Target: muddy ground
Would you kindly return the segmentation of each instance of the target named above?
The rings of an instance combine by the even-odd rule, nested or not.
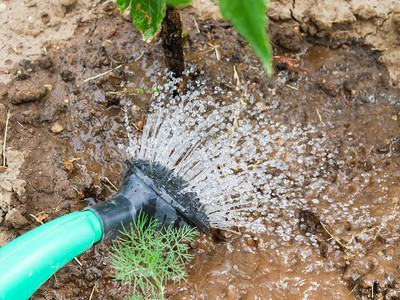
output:
[[[241,80],[256,85],[251,91],[260,104],[279,103],[267,113],[282,122],[297,121],[304,125],[313,124],[331,137],[329,142],[338,152],[337,159],[344,162],[329,170],[332,185],[324,194],[335,199],[338,205],[352,200],[353,205],[369,215],[364,221],[362,213],[351,220],[342,218],[322,204],[315,204],[315,210],[299,210],[297,216],[300,224],[295,230],[311,242],[300,246],[295,241],[279,244],[273,234],[241,236],[215,230],[210,236],[201,236],[193,246],[194,260],[188,265],[189,281],[179,286],[168,285],[166,295],[171,299],[397,299],[400,295],[399,252],[398,248],[400,228],[398,218],[400,145],[399,122],[400,93],[394,88],[399,80],[398,49],[399,37],[396,2],[388,2],[373,9],[363,7],[356,1],[346,2],[339,11],[322,1],[315,1],[322,9],[311,8],[298,1],[273,1],[270,6],[270,31],[275,53],[275,74],[273,79],[265,78],[258,60],[229,24],[200,6],[183,10],[183,21],[189,37],[185,49],[186,62],[197,70],[205,70],[203,78],[227,90],[225,82],[233,79],[235,67]],[[18,7],[9,1],[0,2],[0,16],[6,16],[0,27],[1,32],[5,31],[1,44],[0,128],[2,145],[6,131],[5,168],[0,168],[0,246],[44,222],[108,198],[115,192],[112,185],[118,186],[127,154],[117,146],[128,142],[124,120],[124,108],[129,101],[137,106],[129,117],[139,133],[146,120],[146,113],[153,85],[165,83],[161,75],[165,68],[159,36],[146,45],[128,17],[119,15],[112,2],[96,1],[83,2],[62,0],[51,4],[40,1],[19,1]],[[108,244],[92,248],[71,262],[45,283],[32,299],[122,299],[129,295],[129,290],[110,278],[112,271],[108,265]],[[311,200],[323,195],[304,195]],[[221,58],[218,62],[215,45]],[[30,13],[33,19],[23,18]]]

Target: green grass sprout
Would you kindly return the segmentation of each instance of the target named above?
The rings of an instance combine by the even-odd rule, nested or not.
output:
[[[164,299],[163,292],[164,286],[170,279],[175,283],[179,283],[183,280],[186,281],[187,274],[185,273],[184,266],[194,257],[188,253],[190,248],[189,244],[193,241],[198,231],[187,226],[176,228],[168,227],[160,230],[160,223],[144,214],[140,213],[136,222],[134,219],[130,226],[130,232],[124,228],[123,233],[112,246],[112,251],[110,255],[111,261],[111,266],[115,271],[114,278],[121,281],[126,284],[136,293],[130,299],[160,299]]]
[[[157,86],[155,87],[153,87],[151,91],[152,91],[153,94],[159,91]]]

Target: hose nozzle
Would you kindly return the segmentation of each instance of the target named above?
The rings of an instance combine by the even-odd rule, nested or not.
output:
[[[110,240],[119,235],[123,228],[128,228],[133,219],[137,217],[141,210],[147,215],[159,221],[162,226],[182,226],[186,224],[192,227],[196,227],[204,233],[208,234],[210,230],[208,218],[196,194],[192,192],[185,192],[184,189],[187,185],[186,181],[180,177],[173,174],[172,171],[158,163],[141,160],[130,159],[126,161],[127,167],[122,180],[117,196],[114,198],[92,206],[85,209],[94,212],[100,220],[103,228],[103,236],[100,242],[106,241]]]

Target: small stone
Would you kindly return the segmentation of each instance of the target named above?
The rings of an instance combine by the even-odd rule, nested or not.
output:
[[[315,26],[311,24],[310,26],[309,24],[308,31],[311,36],[312,36],[316,35],[318,31],[316,27]]]
[[[138,129],[141,130],[143,128],[144,124],[145,123],[141,120],[136,123],[138,124],[136,124]]]
[[[46,56],[42,56],[36,60],[37,65],[41,68],[44,69],[48,69],[53,66],[53,63],[50,57]]]
[[[13,207],[7,214],[5,219],[6,223],[10,223],[12,227],[17,228],[22,228],[28,224],[29,223],[27,220],[21,213],[18,209],[14,208]]]
[[[2,181],[0,183],[0,188],[6,191],[6,192],[10,192],[11,193],[13,189],[12,188],[12,182],[9,180],[5,180],[7,179],[2,178]]]
[[[58,134],[56,133],[61,133],[64,129],[64,127],[60,124],[58,123],[54,123],[51,128],[51,130],[52,132]]]
[[[302,38],[300,33],[294,28],[285,26],[281,28],[280,28],[272,38],[273,42],[279,46],[283,48],[292,52],[299,52],[302,48]]]
[[[60,73],[60,75],[63,81],[66,82],[71,82],[75,81],[75,74],[72,72],[68,70],[62,70]]]
[[[116,34],[117,30],[116,28],[112,28],[110,31],[110,36],[114,36]]]
[[[7,9],[7,7],[5,3],[0,3],[0,13],[2,13],[6,11]]]

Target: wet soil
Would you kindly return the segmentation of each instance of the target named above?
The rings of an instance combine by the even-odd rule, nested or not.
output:
[[[294,221],[282,211],[278,220],[270,225],[272,230],[262,234],[238,234],[215,230],[208,236],[201,235],[192,246],[193,260],[188,266],[188,282],[178,286],[167,285],[166,296],[171,299],[397,299],[400,295],[400,254],[398,250],[400,226],[398,219],[400,145],[399,122],[400,93],[390,88],[388,70],[378,62],[378,52],[356,45],[345,45],[335,49],[315,45],[308,41],[291,26],[283,27],[272,23],[270,29],[275,46],[275,76],[271,79],[266,77],[258,60],[246,44],[225,21],[200,21],[194,10],[184,10],[183,19],[188,38],[185,54],[187,64],[200,72],[198,76],[209,83],[211,92],[217,86],[240,96],[233,84],[235,68],[242,84],[246,83],[263,113],[270,118],[288,125],[293,120],[305,126],[311,123],[327,136],[326,147],[337,152],[335,166],[325,170],[331,184],[324,190],[309,191],[303,196],[314,205],[298,211],[292,230],[301,238],[282,241],[278,233],[282,224]],[[145,122],[153,86],[165,83],[162,45],[159,36],[146,45],[129,20],[114,10],[109,16],[81,25],[71,40],[46,44],[46,54],[36,60],[26,60],[14,69],[15,78],[8,84],[0,87],[2,121],[10,109],[6,148],[7,169],[2,168],[0,224],[0,242],[4,244],[17,235],[62,215],[108,198],[115,193],[113,185],[118,186],[127,156],[121,145],[128,145],[128,139],[124,115],[128,109],[129,121],[139,135]],[[109,244],[93,247],[63,268],[37,291],[32,299],[120,299],[130,295],[130,290],[108,277],[113,274],[108,264]],[[343,207],[351,207],[352,214],[341,214]],[[6,122],[1,121],[0,129],[4,137]]]

